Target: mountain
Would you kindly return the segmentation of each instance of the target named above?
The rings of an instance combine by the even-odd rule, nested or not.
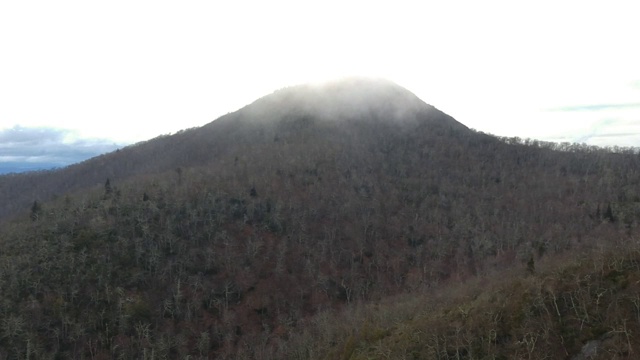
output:
[[[4,200],[0,206],[0,218],[21,209],[27,209],[34,200],[42,201],[67,192],[104,182],[108,178],[122,180],[141,174],[157,173],[227,161],[230,154],[243,154],[246,148],[258,144],[268,144],[283,137],[291,137],[290,141],[296,141],[298,127],[320,125],[324,131],[342,131],[341,126],[357,127],[364,121],[370,126],[382,119],[387,123],[379,126],[392,126],[391,120],[402,125],[389,129],[393,131],[407,131],[420,125],[417,121],[429,122],[441,132],[444,126],[461,131],[467,130],[464,126],[448,116],[423,102],[407,90],[388,81],[368,79],[350,79],[321,85],[302,85],[280,90],[202,127],[183,131],[170,136],[164,136],[121,149],[60,170],[0,176],[0,196]],[[298,122],[299,116],[306,117]]]
[[[563,326],[543,336],[562,335],[564,356],[581,354],[583,342],[607,343],[605,328],[634,314],[632,307],[595,321],[589,292],[566,296],[564,292],[592,290],[587,279],[574,289],[560,269],[579,255],[589,259],[613,253],[589,269],[569,270],[597,280],[594,294],[631,296],[617,285],[632,284],[634,259],[623,255],[635,246],[640,218],[639,156],[628,148],[616,153],[595,147],[496,137],[473,131],[396,84],[377,79],[350,79],[318,85],[302,85],[279,90],[204,126],[153,139],[60,170],[0,177],[3,222],[0,231],[1,356],[12,358],[187,358],[349,358],[353,356],[379,356],[366,348],[397,339],[403,345],[406,339],[383,317],[392,316],[408,329],[436,327],[448,344],[436,353],[449,358],[478,354],[475,342],[451,344],[450,308],[432,302],[468,305],[467,297],[480,295],[452,291],[464,284],[484,281],[486,288],[519,289],[518,278],[530,279],[526,286],[546,286],[545,297],[500,297],[475,303],[485,314],[494,305],[518,299],[520,305],[503,305],[503,309],[522,308],[531,299],[555,306]],[[501,325],[502,338],[490,340],[486,354],[522,358],[523,320],[536,317],[520,317]],[[448,321],[420,317],[418,327],[389,301],[407,298],[425,300],[418,312],[433,310]],[[578,298],[590,307],[574,317],[564,317],[566,311],[582,311],[566,303]],[[627,321],[624,328],[629,334],[640,331],[640,322]],[[389,351],[404,352],[408,348],[389,344]],[[339,316],[353,320],[348,324],[339,324]],[[486,336],[472,331],[464,336]],[[374,334],[362,330],[374,325]],[[630,339],[627,348],[640,345]],[[559,281],[546,283],[546,275]]]

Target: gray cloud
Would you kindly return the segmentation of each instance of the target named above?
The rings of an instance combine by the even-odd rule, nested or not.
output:
[[[120,146],[104,139],[75,139],[71,130],[42,127],[32,128],[17,126],[9,129],[0,130],[0,173],[45,169],[64,166],[79,162],[101,154],[115,150]]]
[[[614,146],[613,143],[616,146],[638,148],[638,144],[640,144],[640,132],[637,133],[620,135],[616,134],[598,134],[587,137],[584,140],[586,141],[581,141],[578,143],[586,143],[592,145],[601,146],[603,147]]]
[[[601,146],[623,146],[640,147],[640,102],[628,102],[626,103],[611,103],[589,104],[574,106],[563,106],[547,110],[549,115],[557,121],[558,127],[563,129],[551,137],[566,140],[571,142],[584,143]]]
[[[636,147],[640,145],[640,121],[627,119],[615,118],[607,118],[594,122],[590,129],[576,139],[575,142],[583,142],[602,146],[614,143],[620,146],[631,146]]]
[[[23,143],[21,144],[35,144],[45,142],[61,142],[68,131],[60,129],[46,128],[27,128],[19,126],[14,127],[9,129],[0,130],[0,145]]]
[[[640,103],[623,103],[621,104],[599,104],[587,105],[569,106],[550,109],[549,111],[593,111],[610,110],[631,109],[640,108]]]

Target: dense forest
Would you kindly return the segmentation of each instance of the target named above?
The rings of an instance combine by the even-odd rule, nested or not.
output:
[[[471,130],[399,86],[380,80],[355,79],[322,85],[304,85],[280,90],[205,126],[150,140],[56,171],[0,176],[0,359],[108,359],[112,358],[329,359],[403,358],[417,359],[600,358],[635,358],[640,348],[640,267],[640,155],[634,150],[497,137]]]

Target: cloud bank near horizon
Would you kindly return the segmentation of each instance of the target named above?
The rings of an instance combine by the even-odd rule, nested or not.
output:
[[[15,126],[11,128],[0,129],[0,174],[47,169],[62,167],[83,161],[101,154],[116,150],[122,146],[105,139],[90,139],[77,137],[73,131],[66,129],[43,127],[31,127]]]

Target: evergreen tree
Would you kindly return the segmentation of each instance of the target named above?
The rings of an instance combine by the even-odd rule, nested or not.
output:
[[[182,180],[183,170],[181,167],[177,167],[175,170],[178,176],[178,185],[180,185],[182,184]]]
[[[535,262],[533,256],[531,256],[527,263],[527,273],[532,274],[536,273],[535,272]]]
[[[604,219],[608,220],[610,222],[615,222],[615,217],[614,217],[610,203],[609,203],[604,213]]]
[[[36,201],[34,201],[32,206],[31,209],[31,213],[30,218],[34,221],[38,220],[42,209],[41,210],[41,205]]]
[[[110,185],[110,180],[111,179],[107,178],[104,188],[105,188],[105,195],[109,195],[111,194],[113,190],[111,184]]]

